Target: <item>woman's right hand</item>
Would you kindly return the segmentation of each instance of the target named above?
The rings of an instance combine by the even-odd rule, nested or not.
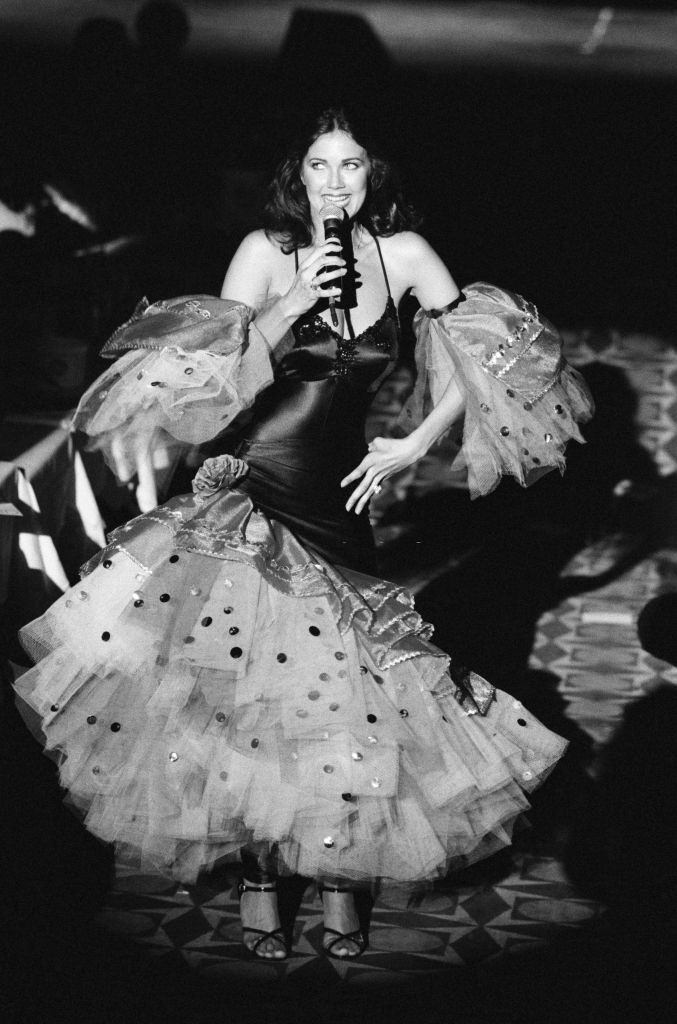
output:
[[[340,241],[334,237],[312,247],[300,263],[290,288],[285,296],[285,302],[289,315],[296,319],[311,309],[320,298],[339,298],[341,294],[340,279],[346,272],[346,263],[341,254],[342,249]],[[321,290],[321,285],[330,281],[335,282],[331,287]]]

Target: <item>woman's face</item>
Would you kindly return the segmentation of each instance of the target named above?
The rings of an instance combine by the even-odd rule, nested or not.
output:
[[[320,211],[328,202],[345,210],[348,218],[354,217],[365,201],[370,167],[367,152],[351,136],[338,129],[319,137],[308,149],[301,166],[301,179],[306,189],[314,225],[319,226],[321,222]]]

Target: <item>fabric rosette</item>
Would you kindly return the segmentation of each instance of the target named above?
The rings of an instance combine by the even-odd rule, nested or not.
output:
[[[198,471],[191,484],[194,493],[198,502],[204,501],[223,489],[232,487],[250,471],[246,462],[231,455],[221,455],[206,460]]]

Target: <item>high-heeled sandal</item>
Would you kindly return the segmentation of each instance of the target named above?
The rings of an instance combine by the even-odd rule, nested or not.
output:
[[[324,930],[322,946],[324,954],[338,960],[353,960],[360,956],[366,949],[367,941],[361,929],[344,933],[340,932],[335,929],[324,926]],[[350,941],[359,947],[355,953],[346,951],[343,955],[333,952],[336,945],[343,940]],[[318,888],[321,900],[325,891],[337,893],[354,893],[353,889],[320,884]],[[325,945],[325,938],[328,934],[334,936]]]
[[[264,961],[278,962],[288,958],[290,951],[282,927],[276,928],[269,931],[243,925],[243,946],[246,955]],[[240,902],[245,892],[276,892],[276,882],[270,882],[253,885],[240,880],[237,889]],[[272,939],[281,944],[281,949],[284,953],[284,957],[276,956],[267,956],[258,952],[259,948],[266,939]],[[244,937],[246,933],[256,934],[258,937],[251,947],[246,944]]]

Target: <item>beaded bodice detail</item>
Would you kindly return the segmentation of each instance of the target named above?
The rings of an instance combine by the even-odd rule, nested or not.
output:
[[[366,357],[371,350],[386,356],[389,363],[397,358],[399,327],[396,308],[393,299],[389,294],[384,311],[376,321],[358,335],[344,337],[336,331],[318,314],[298,322],[294,329],[294,333],[297,343],[294,348],[296,350],[334,342],[335,348],[332,375],[347,381],[353,380],[360,361],[361,349]]]

